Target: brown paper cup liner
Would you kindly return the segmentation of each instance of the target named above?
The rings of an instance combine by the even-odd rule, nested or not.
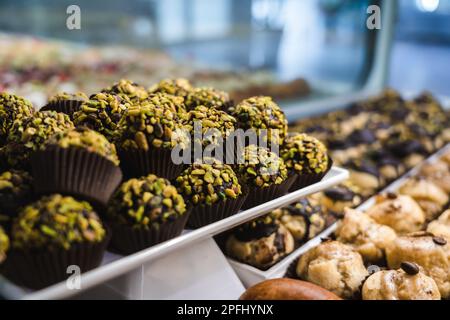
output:
[[[106,205],[114,191],[120,183],[122,179],[122,174],[120,168],[116,166],[110,161],[103,157],[95,153],[80,149],[74,148],[63,148],[55,147],[47,150],[35,152],[32,156],[32,169],[34,180],[34,188],[36,193],[41,194],[47,194],[58,193],[72,196],[92,202],[95,205]]]
[[[158,149],[151,149],[147,151],[143,150],[119,150],[119,157],[121,161],[121,166],[126,177],[129,178],[145,176],[153,173],[159,177],[171,180],[177,177],[181,174],[185,167],[183,164],[177,165],[172,162],[171,156],[172,150],[164,148]]]
[[[61,101],[50,103],[49,103],[41,108],[40,111],[54,111],[63,113],[69,115],[70,118],[73,119],[73,114],[81,109],[80,108],[80,107],[83,103],[83,101],[71,100],[64,100],[66,101]]]
[[[111,251],[125,255],[135,253],[150,247],[174,238],[180,235],[184,229],[192,209],[189,209],[183,216],[174,221],[164,223],[158,228],[144,229],[134,228],[129,226],[119,225],[111,223],[112,234],[113,234],[110,245]]]
[[[292,185],[289,191],[293,192],[311,185],[316,183],[322,180],[325,176],[331,169],[333,165],[333,162],[331,158],[329,158],[328,165],[328,167],[326,171],[320,174],[297,174],[298,178],[297,179]]]
[[[244,210],[255,207],[285,195],[287,194],[292,185],[297,179],[297,175],[291,174],[285,181],[278,185],[272,185],[266,188],[254,188],[256,187],[249,188],[249,194],[243,206]]]
[[[68,272],[68,267],[74,265],[79,267],[81,272],[86,272],[95,268],[101,264],[110,236],[108,233],[101,243],[89,243],[77,244],[68,250],[61,249],[49,250],[46,248],[39,250],[11,250],[4,264],[3,272],[6,277],[18,285],[27,287],[33,289],[41,289],[65,280],[72,275]]]

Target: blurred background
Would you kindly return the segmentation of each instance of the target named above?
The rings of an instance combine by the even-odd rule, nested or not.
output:
[[[447,69],[450,53],[450,0],[252,0],[108,0],[0,0],[0,89],[21,93],[42,105],[49,95],[59,90],[92,92],[124,76],[148,86],[164,77],[187,77],[198,85],[211,85],[230,92],[237,99],[256,94],[268,94],[287,104],[299,105],[303,102],[351,94],[364,90],[378,90],[387,85],[403,91],[417,92],[426,89],[441,95],[450,95],[450,74]],[[370,30],[366,27],[367,7],[374,4],[382,7],[382,30]],[[68,30],[66,26],[66,7],[76,3],[81,9],[81,30]]]

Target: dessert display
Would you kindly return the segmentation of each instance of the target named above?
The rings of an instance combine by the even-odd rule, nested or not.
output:
[[[368,271],[364,265],[361,255],[350,246],[337,241],[326,241],[302,255],[297,265],[296,272],[298,277],[303,280],[311,282],[324,288],[332,292],[338,296],[347,299],[357,297],[360,293],[360,289],[362,284],[368,275]]]
[[[400,270],[389,270],[376,272],[367,279],[364,284],[362,290],[362,296],[363,300],[441,300],[441,295],[435,281],[420,271],[420,268],[417,264],[408,262],[402,262]]]
[[[123,254],[127,254],[136,252],[179,235],[182,231],[187,221],[188,213],[184,199],[178,192],[176,188],[167,180],[153,175],[149,175],[138,179],[132,179],[123,183],[116,192],[110,202],[107,213],[107,218],[111,225],[113,230],[112,241],[111,239],[113,249]]]
[[[29,173],[25,171],[15,170],[11,170],[0,173],[0,212],[9,217],[14,217],[21,207],[32,201],[33,197],[33,179]]]
[[[32,104],[27,100],[18,96],[4,92],[5,93],[0,93],[0,147],[2,147],[5,143],[10,130],[15,120],[20,119],[24,117],[28,117],[32,115],[34,111]]]
[[[276,219],[272,215],[268,215],[245,224],[235,229],[226,241],[226,251],[229,256],[248,264],[261,269],[267,269],[278,261],[283,257],[290,253],[294,250],[294,238],[286,228]]]

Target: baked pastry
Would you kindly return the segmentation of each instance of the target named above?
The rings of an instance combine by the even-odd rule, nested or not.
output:
[[[257,268],[266,269],[272,266],[285,256],[294,250],[294,239],[287,229],[272,216],[268,215],[247,223],[235,229],[226,241],[226,251],[227,255]]]
[[[420,170],[419,176],[431,182],[443,190],[445,193],[450,194],[450,169],[449,164],[441,160],[430,163],[424,163]]]
[[[284,225],[293,236],[297,243],[303,243],[315,237],[325,229],[327,223],[326,218],[321,209],[320,205],[316,205],[311,201],[306,198],[303,198],[299,201],[289,206],[274,211],[272,214],[276,216],[279,221]]]
[[[0,266],[5,259],[6,259],[6,255],[9,248],[9,238],[1,226],[0,227]]]
[[[180,97],[186,98],[189,93],[194,89],[191,84],[188,80],[181,78],[175,79],[163,79],[158,83],[150,87],[148,90],[150,94],[159,93],[164,93]]]
[[[288,177],[288,172],[284,161],[274,153],[269,151],[267,148],[259,147],[255,145],[250,145],[244,148],[242,161],[237,161],[242,163],[235,166],[237,175],[243,183],[251,187],[261,188],[265,188],[283,183]]]
[[[442,298],[446,299],[450,297],[450,247],[445,239],[426,232],[418,232],[397,238],[386,250],[387,263],[390,269],[398,269],[404,261],[415,263],[422,267],[425,274],[435,280],[441,294]]]
[[[350,179],[351,183],[358,187],[363,197],[368,197],[372,195],[381,188],[383,182],[381,179],[380,173],[376,165],[369,161],[365,160],[353,160],[345,164],[345,167],[349,169],[350,173]]]
[[[188,109],[191,110],[196,108],[202,106],[209,108],[215,108],[215,109],[227,112],[230,107],[232,107],[232,102],[230,98],[228,93],[213,88],[205,87],[200,88],[196,88],[189,91],[186,97],[185,102]]]
[[[289,136],[280,151],[280,156],[285,162],[288,169],[300,175],[305,174],[322,174],[328,170],[329,160],[326,147],[320,141],[313,137],[305,134],[294,134]]]
[[[205,161],[209,163],[199,164],[194,164],[189,167],[178,177],[176,179],[175,183],[179,192],[191,203],[194,205],[210,205],[228,199],[235,199],[242,194],[241,186],[235,173],[229,165],[223,164],[211,158],[212,161]]]
[[[430,221],[436,218],[443,210],[444,206],[448,203],[449,199],[448,195],[440,188],[433,183],[429,181],[422,178],[409,178],[401,188],[400,186],[399,193],[411,196],[420,206],[423,210],[426,216],[427,221]]]
[[[447,210],[436,220],[433,221],[428,224],[427,231],[437,236],[439,236],[443,237],[448,241],[450,241],[450,210]]]
[[[21,119],[16,120],[10,130],[7,140],[7,144],[4,149],[4,153],[8,163],[12,168],[21,169],[29,169],[30,165],[30,158],[32,153],[36,151],[42,146],[44,142],[54,134],[60,132],[73,128],[74,126],[72,122],[66,114],[54,112],[54,111],[35,112],[33,116],[20,118]]]
[[[103,89],[102,92],[113,95],[117,95],[123,97],[125,97],[131,101],[138,102],[147,99],[149,94],[146,89],[138,84],[126,79],[121,79],[119,82],[108,88]]]
[[[15,95],[4,92],[0,94],[0,148],[5,144],[8,133],[13,124],[15,120],[25,117],[28,117],[32,115],[34,111],[32,104],[27,100]]]
[[[331,188],[324,191],[322,196],[320,197],[320,201],[325,211],[334,215],[342,216],[345,208],[354,208],[358,206],[362,202],[362,198],[360,194],[360,190],[348,180],[342,184]]]
[[[279,279],[266,280],[246,290],[239,300],[253,301],[262,300],[268,301],[273,300],[275,301],[280,300],[342,300],[337,296],[331,292],[311,283],[299,280],[283,278]]]
[[[379,224],[386,225],[394,229],[397,233],[402,234],[418,231],[423,229],[425,221],[425,215],[422,209],[412,197],[404,195],[399,195],[391,193],[376,196],[376,204],[365,212]]]
[[[19,208],[31,201],[33,196],[33,179],[29,173],[25,171],[15,170],[10,170],[0,174],[0,212],[1,212],[10,217],[14,217],[18,213]]]
[[[336,237],[336,240],[352,246],[358,253],[360,253],[366,263],[379,263],[383,261],[385,256],[385,250],[392,242],[396,238],[396,234],[394,230],[387,226],[376,223],[375,221],[366,214],[352,209],[346,209],[344,219],[339,222],[335,233]]]
[[[396,270],[388,270],[376,272],[367,279],[364,284],[362,290],[362,296],[363,300],[441,300],[441,295],[435,281],[420,271],[420,268],[416,263],[405,262],[401,264],[402,269]]]
[[[400,140],[396,141],[395,138],[393,141],[388,143],[386,147],[393,155],[401,159],[404,164],[405,164],[407,168],[412,168],[416,166],[424,160],[428,153],[424,147],[419,141],[410,139],[406,140]]]
[[[262,141],[267,141],[268,145],[274,143],[280,145],[282,145],[287,134],[287,120],[285,115],[279,106],[269,97],[253,97],[248,99],[244,100],[235,107],[231,108],[230,112],[236,119],[238,123],[236,127],[244,130],[254,130],[258,136],[266,134],[268,135]]]
[[[352,247],[336,241],[326,241],[302,255],[297,265],[296,271],[297,275],[300,279],[308,281],[320,286],[334,293],[342,298],[354,298],[358,296],[360,292],[360,288],[368,273],[364,265],[361,255],[355,251]]]

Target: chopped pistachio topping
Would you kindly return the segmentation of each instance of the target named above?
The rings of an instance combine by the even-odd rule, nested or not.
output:
[[[181,78],[176,79],[165,79],[154,85],[147,90],[152,94],[155,93],[164,93],[181,97],[185,98],[193,88],[188,80]]]
[[[177,114],[177,116],[181,118],[185,118],[186,114],[186,107],[184,103],[184,99],[181,97],[165,93],[155,93],[150,95],[148,99],[150,103],[163,108],[168,109]],[[141,102],[141,105],[146,104],[146,102]]]
[[[124,96],[131,101],[136,102],[146,99],[148,97],[148,93],[145,88],[129,80],[122,79],[111,87],[103,90],[101,92],[115,95]]]
[[[116,192],[111,201],[108,210],[108,217],[116,223],[137,227],[149,228],[153,226],[156,227],[166,222],[170,222],[175,220],[186,213],[186,207],[184,199],[178,192],[176,188],[166,179],[160,178],[154,175],[150,175],[139,179],[132,179],[123,183]]]
[[[9,238],[8,236],[2,228],[0,226],[0,264],[5,260],[7,251],[8,251],[9,247]]]
[[[232,103],[228,93],[211,88],[196,88],[191,90],[186,98],[185,102],[187,107],[191,110],[199,106],[205,106],[209,108],[214,108],[219,110],[226,111],[231,107]]]
[[[114,139],[116,134],[116,130],[119,122],[126,110],[131,106],[132,102],[127,98],[128,97],[105,93],[99,93],[91,96],[89,101],[87,101],[81,105],[80,110],[74,113],[73,117],[75,125],[80,126],[86,126],[103,134],[110,142]]]
[[[16,120],[13,125],[8,136],[7,143],[5,147],[4,154],[9,165],[14,168],[27,168],[29,165],[29,160],[32,153],[40,148],[45,142],[49,138],[56,133],[65,131],[74,127],[68,116],[62,113],[58,113],[54,111],[43,111],[34,113],[34,115]]]
[[[114,144],[110,143],[102,134],[84,127],[81,127],[63,132],[60,132],[52,136],[40,149],[45,149],[54,146],[58,146],[65,149],[70,148],[78,148],[86,150],[86,151],[96,153],[112,162],[117,166],[119,165],[119,161]]]
[[[267,148],[258,147],[254,145],[245,147],[243,157],[244,163],[237,166],[237,173],[244,183],[261,188],[268,187],[275,184],[276,185],[280,184],[287,179],[288,175],[286,166],[283,160],[274,153],[269,151]]]
[[[189,167],[176,179],[176,184],[179,192],[185,196],[185,198],[195,205],[200,204],[210,205],[227,199],[235,199],[242,194],[241,186],[235,173],[229,165],[222,164],[217,161],[212,161],[208,164],[194,164]]]
[[[5,93],[0,93],[0,146],[4,144],[10,129],[16,119],[19,119],[24,117],[28,117],[32,115],[34,111],[32,104],[27,100],[18,96],[4,92]]]
[[[81,92],[73,93],[62,92],[56,94],[49,98],[48,102],[51,103],[56,103],[60,101],[86,101],[89,99],[87,95],[85,93]]]
[[[18,200],[29,197],[32,192],[32,178],[30,174],[26,171],[14,170],[10,170],[12,171],[7,171],[0,174],[0,197],[11,197]]]
[[[106,232],[101,221],[89,203],[82,201],[78,201],[71,197],[66,197],[59,195],[54,195],[45,197],[38,201],[24,208],[14,222],[11,235],[13,247],[17,249],[42,248],[60,248],[69,249],[74,243],[99,242],[103,240]]]
[[[288,125],[286,117],[280,107],[273,101],[271,97],[252,97],[241,102],[229,112],[238,120],[238,128],[245,130],[251,129],[255,130],[257,134],[262,134],[261,130],[267,130],[267,141],[270,143],[275,143],[282,145],[287,134]]]
[[[281,150],[281,156],[285,162],[288,169],[291,169],[300,174],[308,174],[312,173],[319,174],[325,172],[328,167],[328,163],[329,159],[325,145],[315,138],[305,134],[295,134],[287,139],[285,144]]]

